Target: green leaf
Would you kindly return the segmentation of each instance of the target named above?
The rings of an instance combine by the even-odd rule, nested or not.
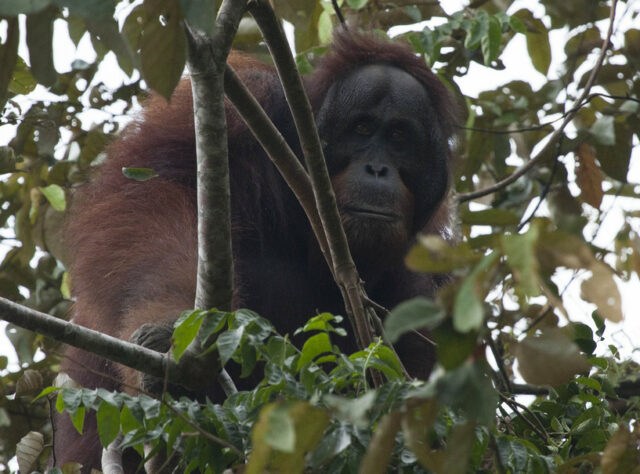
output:
[[[366,413],[372,408],[376,398],[377,390],[369,390],[359,397],[354,399],[350,399],[334,395],[324,395],[323,400],[327,407],[333,409],[336,413],[335,417],[343,421],[351,423],[359,427],[367,426]]]
[[[551,61],[551,51],[548,31],[543,22],[534,17],[530,10],[523,9],[516,12],[514,16],[523,22],[526,26],[526,40],[529,56],[535,69],[545,75],[547,74]]]
[[[472,353],[476,350],[477,340],[477,333],[472,331],[465,333],[458,332],[453,328],[453,324],[450,319],[446,319],[441,325],[434,329],[433,334],[433,338],[437,344],[436,348],[439,364],[443,366],[446,370],[454,369],[467,360]]]
[[[521,219],[515,212],[503,209],[491,208],[478,211],[471,211],[467,209],[461,211],[460,217],[463,223],[469,225],[479,225],[506,226],[517,225]]]
[[[134,63],[137,59],[129,44],[120,32],[117,22],[112,18],[102,21],[96,21],[88,18],[85,23],[89,32],[102,43],[105,48],[112,51],[117,57],[118,63],[125,73],[130,76],[132,74]]]
[[[51,0],[2,0],[0,3],[0,15],[13,16],[20,14],[27,14],[27,15],[39,12],[48,6],[51,2]]]
[[[316,468],[323,465],[346,449],[351,445],[351,436],[349,430],[345,424],[340,424],[336,426],[334,425],[326,435],[322,439],[319,443],[317,448],[313,452],[311,456],[311,467]]]
[[[216,342],[216,344],[220,357],[221,365],[224,366],[229,360],[239,345],[243,335],[245,327],[243,326],[236,329],[226,331],[220,334]]]
[[[530,58],[535,69],[547,76],[551,61],[551,51],[548,32],[542,23],[538,19],[540,30],[536,32],[526,32],[527,47]]]
[[[60,186],[56,184],[52,184],[45,187],[41,187],[39,188],[55,210],[61,212],[66,209],[66,199],[64,190]]]
[[[120,431],[120,410],[115,406],[104,401],[100,405],[96,413],[98,434],[99,434],[100,441],[103,447],[107,447],[110,443],[116,439]]]
[[[499,21],[494,17],[490,17],[487,34],[482,37],[481,42],[481,47],[485,65],[490,65],[493,61],[497,59],[499,54],[502,36],[502,33]]]
[[[348,3],[349,7],[355,10],[358,10],[364,7],[368,2],[368,0],[347,0],[347,5]]]
[[[15,94],[21,94],[25,95],[33,91],[37,85],[37,82],[31,73],[23,58],[18,57],[16,66],[13,72],[13,77],[7,89]]]
[[[526,34],[526,28],[525,26],[520,19],[512,15],[509,19],[509,24],[511,28],[514,32],[522,34]]]
[[[325,331],[312,336],[308,339],[305,342],[302,349],[300,358],[298,362],[298,370],[322,355],[329,353],[332,353],[332,348],[329,336]]]
[[[463,281],[455,297],[454,306],[453,322],[455,329],[459,332],[465,333],[480,328],[484,319],[484,310],[483,303],[488,289],[482,285],[486,281],[484,277],[498,259],[498,252],[492,252],[484,257],[481,261]]]
[[[70,416],[73,426],[75,427],[79,434],[83,433],[84,422],[85,418],[85,407],[81,405],[72,415],[70,412]]]
[[[596,155],[602,170],[609,176],[621,182],[626,182],[633,148],[633,139],[634,131],[625,123],[618,123],[614,123],[616,140],[616,144],[611,146],[595,143]]]
[[[477,361],[472,363],[468,362],[453,370],[447,372],[436,381],[437,396],[441,403],[450,407],[463,409],[470,418],[481,424],[489,426],[493,425],[495,418],[495,411],[498,400],[498,394],[487,374],[487,369],[482,362]]]
[[[329,417],[327,411],[312,406],[305,402],[281,402],[268,405],[261,410],[258,422],[254,426],[251,435],[253,450],[246,469],[246,474],[255,474],[263,472],[278,472],[296,474],[301,474],[305,467],[305,456],[318,445],[329,422]]]
[[[523,293],[527,296],[532,297],[540,294],[539,281],[539,272],[535,248],[539,234],[537,225],[532,225],[526,234],[504,234],[502,237],[502,247],[508,263],[518,284],[516,291]]]
[[[150,87],[169,100],[184,71],[186,59],[186,39],[182,24],[182,18],[178,0],[163,1],[159,0],[146,0],[144,4],[147,20],[143,31],[140,45],[141,49],[142,69],[143,77]]]
[[[418,235],[418,242],[409,252],[405,260],[407,267],[414,271],[433,273],[442,273],[469,266],[476,263],[481,259],[482,256],[472,251],[468,242],[462,242],[456,246],[452,246],[440,237],[433,235]]]
[[[480,10],[477,17],[472,19],[470,27],[467,31],[467,37],[466,35],[464,46],[469,49],[475,49],[480,43],[483,37],[487,35],[489,31],[489,16],[486,11]]]
[[[202,324],[203,320],[202,311],[196,310],[183,312],[180,318],[175,324],[175,328],[173,334],[173,355],[175,360],[179,361],[184,352],[195,338]]]
[[[28,15],[26,23],[27,31],[26,41],[29,51],[29,57],[31,65],[31,72],[38,82],[46,86],[53,86],[57,80],[57,73],[54,67],[52,54],[53,34],[53,22],[58,9],[50,7],[39,12]]]
[[[120,423],[122,432],[125,434],[135,429],[140,428],[141,424],[136,418],[133,414],[130,408],[126,405],[124,405],[120,414]]]
[[[452,428],[448,439],[447,446],[444,452],[442,470],[441,472],[449,474],[464,474],[469,471],[468,468],[469,459],[475,439],[475,423],[466,421],[468,422],[455,424]]]
[[[6,38],[3,44],[0,44],[0,110],[2,110],[6,101],[8,88],[13,76],[14,70],[16,66],[18,58],[19,30],[18,18],[6,18],[7,25]]]
[[[385,318],[384,327],[386,336],[392,344],[396,342],[402,334],[416,329],[425,328],[432,328],[440,322],[446,315],[443,307],[424,297],[418,297],[411,300],[403,302],[393,309],[389,315]]]
[[[547,385],[556,386],[567,382],[577,374],[588,372],[590,366],[585,356],[581,354],[574,342],[566,336],[563,330],[558,328],[545,328],[540,335],[530,336],[514,345],[513,350],[519,365],[519,371],[524,379],[529,383],[537,385]]]
[[[291,405],[287,403],[280,403],[275,406],[269,411],[268,418],[268,427],[265,436],[265,440],[272,448],[289,453],[294,452],[296,440],[294,425],[289,413]]]
[[[122,170],[123,175],[127,178],[142,182],[149,180],[153,178],[158,177],[158,174],[155,170],[147,168],[133,168],[123,167]]]

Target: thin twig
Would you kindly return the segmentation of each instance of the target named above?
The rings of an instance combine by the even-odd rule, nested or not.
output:
[[[503,402],[510,406],[525,422],[542,440],[549,440],[549,436],[544,427],[537,416],[530,409],[524,405],[505,395],[503,393],[499,393],[499,397],[501,398]],[[526,417],[521,413],[520,414],[519,409],[523,410],[531,416],[535,422],[534,423]]]
[[[346,23],[345,19],[336,0],[332,0],[332,2],[333,8],[339,20],[342,25],[345,25]]]

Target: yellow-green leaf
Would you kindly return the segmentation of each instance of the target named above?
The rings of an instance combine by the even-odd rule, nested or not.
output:
[[[55,210],[61,212],[66,209],[66,199],[64,190],[60,186],[56,184],[52,184],[45,187],[39,187],[40,190],[44,195]]]

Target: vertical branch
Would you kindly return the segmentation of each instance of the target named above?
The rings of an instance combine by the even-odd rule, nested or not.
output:
[[[246,10],[246,0],[224,0],[218,13],[214,33],[210,36],[196,32],[186,25],[185,32],[188,39],[188,55],[187,62],[191,77],[193,100],[197,163],[198,254],[196,294],[194,305],[196,309],[207,309],[215,307],[224,310],[231,310],[233,295],[233,270],[231,228],[229,168],[226,118],[224,102],[224,75],[227,58],[241,18]],[[203,363],[218,372],[218,381],[228,396],[237,391],[233,382],[224,369],[220,368],[217,352],[211,351]],[[179,365],[184,368],[193,356],[201,353],[200,338],[195,338],[186,351],[188,356],[181,359]]]
[[[197,163],[198,250],[198,264],[195,309],[205,309],[215,307],[225,310],[231,310],[233,290],[233,268],[231,242],[229,167],[225,109],[224,104],[224,74],[227,57],[240,20],[246,8],[246,1],[224,0],[220,8],[214,32],[210,37],[190,29],[188,24],[186,30],[188,41],[188,63],[193,94]]]
[[[281,26],[270,6],[263,0],[257,0],[250,3],[250,11],[257,23],[273,58],[284,89],[286,98],[292,113],[311,180],[317,207],[322,222],[331,256],[335,278],[343,294],[348,315],[355,333],[357,343],[360,348],[366,348],[373,340],[373,330],[363,304],[364,289],[349,250],[330,180],[311,107]]]

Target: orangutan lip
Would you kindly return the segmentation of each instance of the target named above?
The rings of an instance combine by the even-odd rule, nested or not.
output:
[[[344,209],[348,213],[360,217],[390,221],[395,221],[401,219],[398,215],[393,213],[381,210],[368,208],[355,208],[349,207]]]

